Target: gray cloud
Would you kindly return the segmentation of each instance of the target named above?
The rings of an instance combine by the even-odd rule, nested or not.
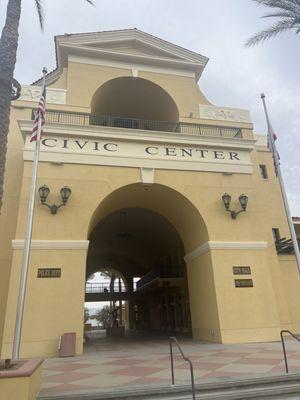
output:
[[[200,81],[200,88],[211,102],[218,105],[246,108],[250,109],[257,133],[265,133],[266,127],[260,97],[261,90],[266,93],[273,126],[278,136],[278,147],[281,157],[282,167],[291,208],[294,215],[300,215],[300,173],[299,158],[300,138],[300,101],[299,94],[300,36],[287,33],[272,41],[252,49],[246,49],[242,46],[249,36],[264,27],[270,22],[259,18],[265,10],[249,0],[184,0],[99,0],[95,0],[96,7],[90,7],[81,0],[45,0],[46,25],[44,33],[40,32],[33,0],[23,0],[22,18],[20,26],[20,43],[15,74],[18,80],[23,83],[30,83],[40,76],[42,68],[45,64],[49,69],[55,68],[54,45],[53,36],[58,34],[129,28],[136,27],[164,39],[208,56],[210,61]],[[7,0],[0,5],[0,26],[3,26]]]

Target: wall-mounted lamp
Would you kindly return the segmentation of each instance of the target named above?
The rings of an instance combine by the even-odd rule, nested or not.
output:
[[[222,200],[225,207],[226,211],[230,212],[231,216],[232,219],[236,219],[237,215],[241,213],[246,211],[248,200],[248,196],[244,195],[246,194],[241,194],[239,197],[239,201],[241,205],[242,209],[241,210],[237,212],[232,210],[230,210],[231,197],[228,193],[224,193],[222,197]]]
[[[62,203],[58,205],[55,204],[51,205],[47,204],[46,201],[50,191],[49,187],[45,185],[42,185],[38,190],[41,202],[41,204],[47,206],[50,210],[51,214],[55,215],[56,213],[57,215],[57,210],[61,207],[66,205],[71,194],[71,190],[69,187],[65,186],[61,188],[60,193],[62,201]]]

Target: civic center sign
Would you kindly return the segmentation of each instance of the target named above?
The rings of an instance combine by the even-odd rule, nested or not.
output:
[[[91,135],[81,132],[77,135],[60,135],[56,134],[50,135],[44,135],[41,144],[41,151],[40,160],[61,163],[68,163],[152,168],[220,172],[252,174],[252,165],[250,157],[250,153],[254,145],[250,140],[229,140],[226,146],[223,141],[221,147],[218,138],[191,137],[191,139],[171,138],[166,135],[158,137],[142,137],[134,133],[130,136],[110,135]],[[29,134],[27,134],[24,152],[24,160],[33,160],[34,144],[29,142]]]

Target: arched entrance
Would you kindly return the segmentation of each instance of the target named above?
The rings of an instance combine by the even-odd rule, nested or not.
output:
[[[207,324],[206,319],[216,318],[217,312],[211,267],[206,253],[206,263],[202,271],[193,267],[193,257],[185,257],[209,240],[205,224],[198,210],[186,197],[171,188],[157,184],[146,187],[139,183],[125,186],[114,191],[101,202],[95,211],[90,224],[88,237],[90,242],[87,260],[87,274],[91,273],[96,265],[110,265],[122,274],[128,283],[129,325],[131,329],[136,329],[188,333],[193,331],[194,336],[198,337],[203,325]],[[207,315],[207,302],[213,299],[209,306],[211,316]],[[199,294],[202,286],[205,291],[204,297]]]
[[[90,243],[87,264],[87,274],[94,270],[96,264],[107,265],[107,270],[112,268],[120,273],[128,283],[126,293],[120,291],[117,287],[105,292],[94,296],[94,300],[104,298],[110,301],[127,301],[129,309],[129,321],[124,321],[124,325],[128,325],[131,329],[153,331],[162,331],[186,333],[191,332],[191,323],[189,307],[188,288],[184,257],[185,253],[184,246],[180,236],[172,224],[160,214],[145,208],[121,208],[109,214],[96,225],[90,236]],[[103,288],[100,284],[99,289]]]

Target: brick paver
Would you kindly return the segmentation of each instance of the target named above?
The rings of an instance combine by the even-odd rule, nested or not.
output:
[[[157,338],[126,338],[122,339],[96,341],[87,345],[83,355],[70,358],[55,358],[47,359],[44,364],[42,395],[67,391],[102,389],[159,384],[170,385],[170,369],[169,344],[167,339]],[[231,377],[248,377],[252,375],[284,372],[284,365],[280,342],[230,345],[210,344],[183,338],[179,340],[185,353],[193,362],[196,382],[211,379]],[[176,383],[188,383],[190,378],[188,366],[179,355],[175,355],[174,360]],[[300,345],[296,342],[287,340],[287,348],[290,364],[290,371],[300,370]]]

